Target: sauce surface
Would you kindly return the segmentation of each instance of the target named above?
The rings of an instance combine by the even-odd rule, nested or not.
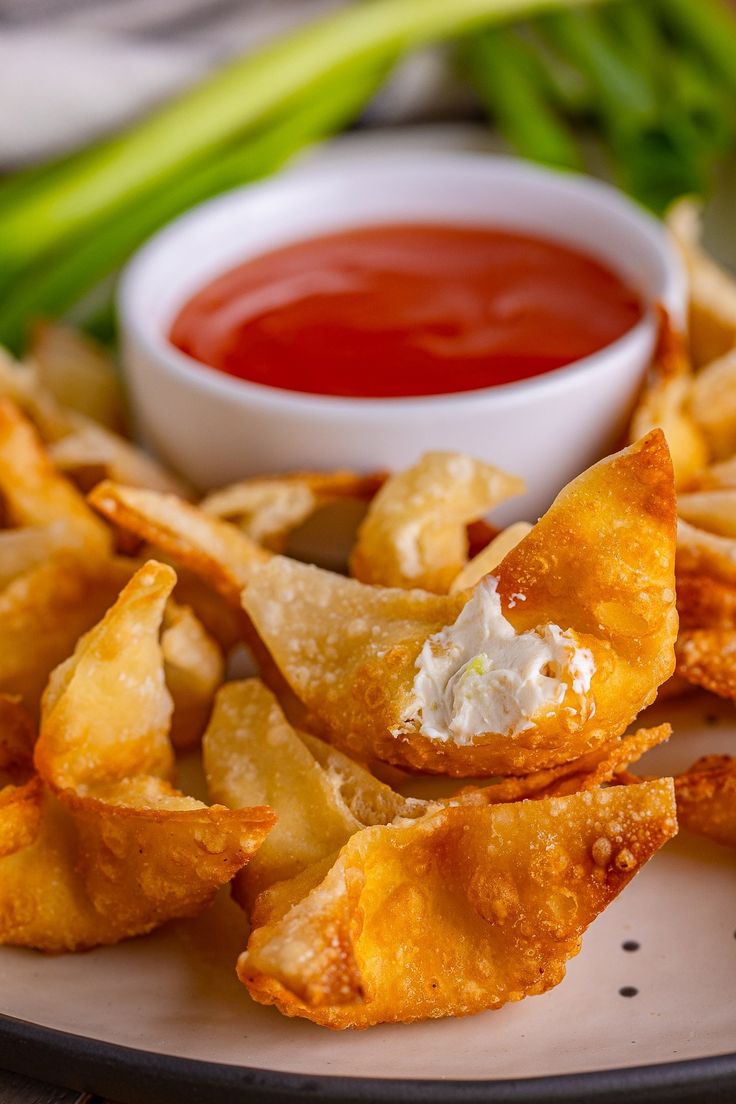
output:
[[[642,317],[642,303],[636,292],[601,263],[558,242],[482,226],[393,224],[358,228],[297,242],[254,258],[215,279],[186,302],[173,323],[169,338],[176,347],[199,361],[229,375],[280,389],[334,396],[393,397],[471,391],[540,375],[588,355],[622,336]]]

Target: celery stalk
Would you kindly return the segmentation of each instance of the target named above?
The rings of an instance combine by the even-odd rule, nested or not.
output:
[[[161,226],[195,204],[231,188],[267,175],[275,171],[299,149],[340,129],[360,112],[386,74],[385,65],[380,71],[356,72],[350,82],[323,81],[302,104],[247,141],[224,152],[150,196],[145,204],[135,203],[121,211],[119,218],[106,220],[92,236],[84,236],[62,252],[61,256],[32,267],[26,276],[17,281],[0,301],[0,342],[18,353],[22,347],[28,321],[38,317],[57,317],[66,312],[99,282],[114,272],[127,258],[131,252]]]
[[[487,31],[472,37],[465,46],[461,55],[462,67],[479,94],[484,105],[495,120],[507,141],[523,156],[542,163],[573,169],[582,167],[579,151],[568,129],[548,103],[546,82],[537,59],[523,40],[511,28]]]
[[[560,0],[366,0],[307,25],[250,56],[239,60],[103,147],[81,165],[73,166],[47,189],[39,190],[0,213],[0,266],[10,273],[104,217],[113,216],[124,206],[189,169],[199,158],[215,154],[223,145],[293,105],[327,75],[350,80],[355,66],[378,64],[408,48],[461,33],[473,27],[527,15],[559,5]],[[594,0],[567,0],[577,4]]]
[[[736,90],[736,16],[732,8],[721,0],[659,0],[656,6],[661,18],[683,40],[699,50],[719,79],[729,86],[731,90]]]

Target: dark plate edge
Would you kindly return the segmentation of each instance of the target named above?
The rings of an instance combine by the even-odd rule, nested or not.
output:
[[[482,1104],[539,1104],[558,1101],[567,1104],[619,1104],[624,1099],[649,1104],[707,1100],[713,1104],[732,1104],[736,1096],[736,1054],[580,1074],[493,1081],[413,1080],[302,1075],[174,1057],[98,1041],[0,1014],[0,1066],[17,1073],[107,1097],[124,1104],[246,1104],[299,1104],[315,1099],[330,1104]]]

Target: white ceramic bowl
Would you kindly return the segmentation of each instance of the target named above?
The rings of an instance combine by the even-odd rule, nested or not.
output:
[[[614,190],[588,178],[563,174],[484,154],[410,152],[382,157],[359,155],[306,168],[230,193],[195,209],[160,232],[131,260],[122,280],[119,299],[125,366],[141,434],[150,448],[202,490],[257,473],[309,468],[401,469],[427,449],[462,450],[526,478],[530,493],[505,508],[507,517],[536,517],[565,482],[613,447],[623,429],[653,347],[656,326],[650,310],[630,332],[590,357],[533,379],[468,393],[413,398],[359,399],[317,396],[274,389],[228,377],[191,359],[168,343],[167,332],[178,310],[197,289],[238,262],[291,241],[357,225],[414,221],[498,225],[560,239],[598,258],[640,290],[649,305],[660,301],[680,321],[685,313],[685,277],[661,225]]]

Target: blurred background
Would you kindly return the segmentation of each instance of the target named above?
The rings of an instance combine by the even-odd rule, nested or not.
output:
[[[723,260],[736,266],[736,238],[731,212],[736,176],[736,8],[726,0],[610,0],[604,3],[558,3],[542,14],[523,0],[477,0],[489,19],[472,16],[472,0],[424,0],[316,0],[0,0],[0,342],[19,350],[30,317],[70,315],[104,338],[112,334],[109,282],[130,253],[161,224],[209,196],[275,171],[316,141],[341,132],[382,128],[420,128],[421,141],[468,144],[507,151],[564,169],[592,172],[612,180],[659,216],[678,195],[695,194],[706,202],[706,240]],[[314,21],[325,20],[326,38],[310,52],[308,37]],[[195,99],[177,99],[192,88]]]

